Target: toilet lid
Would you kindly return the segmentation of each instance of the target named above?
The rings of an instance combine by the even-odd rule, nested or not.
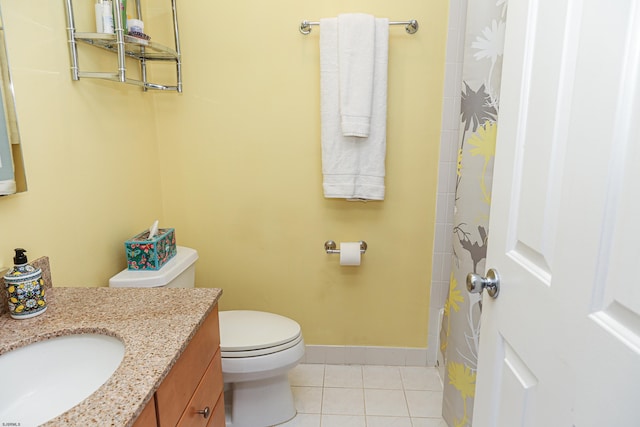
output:
[[[257,311],[239,310],[219,312],[220,334],[220,347],[222,352],[245,352],[277,347],[284,349],[290,347],[289,342],[293,345],[301,340],[301,329],[298,323],[286,317],[271,313]]]

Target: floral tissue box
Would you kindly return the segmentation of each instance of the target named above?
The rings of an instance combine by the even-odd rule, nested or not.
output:
[[[172,258],[176,255],[176,244],[175,231],[172,227],[167,229],[159,229],[158,234],[149,240],[149,231],[147,230],[135,236],[131,239],[125,242],[128,270],[158,270]]]

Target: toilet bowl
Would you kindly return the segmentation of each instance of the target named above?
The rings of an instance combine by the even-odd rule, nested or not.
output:
[[[288,372],[300,362],[304,355],[304,343],[299,324],[291,319],[276,314],[257,311],[238,310],[219,312],[220,330],[220,343],[223,377],[225,385],[226,427],[266,427],[286,422],[296,415],[292,392],[288,379]]]
[[[262,427],[271,426],[285,422],[294,417],[296,413],[287,373],[298,364],[304,355],[304,343],[299,324],[292,320],[279,315],[257,311],[220,311],[219,315],[222,367],[225,390],[226,427]],[[197,251],[189,248],[178,246],[176,255],[158,271],[139,271],[123,270],[109,280],[109,287],[134,287],[138,288],[167,287],[194,288],[195,263],[198,258]]]

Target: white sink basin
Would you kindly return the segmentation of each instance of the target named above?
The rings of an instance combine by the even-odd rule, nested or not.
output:
[[[0,420],[5,423],[16,423],[23,426],[33,426],[41,424],[65,412],[82,401],[93,393],[108,380],[120,364],[124,356],[124,344],[118,339],[107,335],[87,334],[78,334],[59,337],[34,343],[8,352],[0,356],[0,375],[2,386],[0,390]]]

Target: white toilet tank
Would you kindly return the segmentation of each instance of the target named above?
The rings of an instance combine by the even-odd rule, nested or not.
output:
[[[177,252],[175,256],[157,271],[147,270],[130,270],[126,269],[109,279],[109,287],[128,287],[141,288],[160,287],[183,288],[193,288],[195,285],[195,263],[198,258],[198,254],[196,250],[187,247],[177,246]]]

